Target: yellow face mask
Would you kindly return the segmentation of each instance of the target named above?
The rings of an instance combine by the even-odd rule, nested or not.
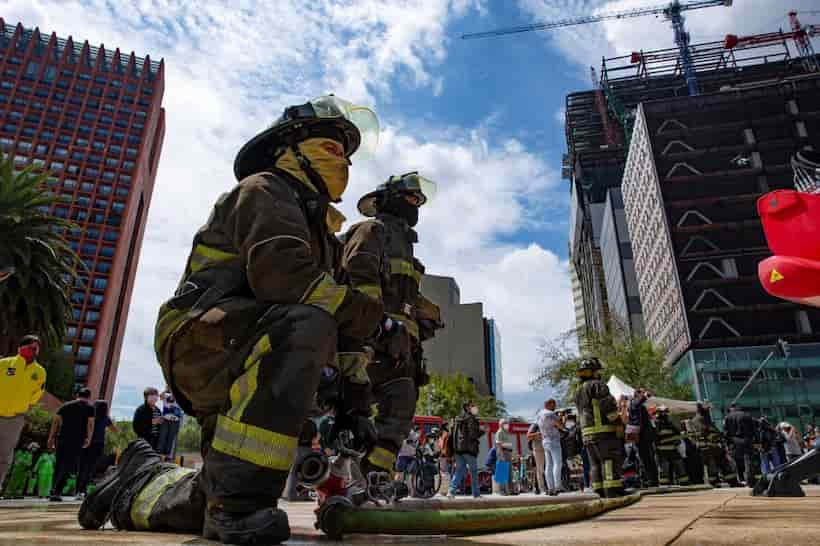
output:
[[[310,138],[297,145],[301,153],[310,161],[310,165],[323,180],[327,188],[330,199],[335,202],[339,201],[347,186],[349,174],[348,167],[348,160],[344,157],[342,145],[334,140],[326,138]],[[311,182],[307,175],[301,168],[296,155],[291,149],[287,149],[283,155],[277,160],[276,167],[289,173],[313,189],[318,190]]]

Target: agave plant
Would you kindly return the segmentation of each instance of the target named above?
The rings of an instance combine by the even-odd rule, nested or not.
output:
[[[43,189],[43,183],[49,174],[34,173],[30,166],[16,173],[12,156],[8,155],[0,160],[0,354],[7,355],[12,351],[17,340],[24,334],[33,333],[40,336],[46,346],[56,347],[62,341],[70,308],[69,293],[78,269],[85,265],[62,236],[74,224],[48,214],[48,207],[57,200],[57,196]]]

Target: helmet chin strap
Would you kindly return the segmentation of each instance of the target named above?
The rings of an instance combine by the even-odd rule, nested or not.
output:
[[[301,169],[307,176],[308,178],[316,187],[318,191],[328,197],[331,197],[325,182],[312,166],[309,159],[300,151],[296,143],[292,143],[290,147],[298,161]],[[339,202],[340,198],[332,201],[335,202]]]

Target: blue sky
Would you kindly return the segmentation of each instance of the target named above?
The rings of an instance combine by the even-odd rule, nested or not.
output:
[[[350,185],[342,209],[353,223],[356,197],[391,175],[417,169],[439,183],[439,196],[422,211],[419,253],[431,273],[455,276],[461,288],[462,302],[483,301],[486,315],[496,318],[503,338],[504,380],[509,406],[516,413],[530,416],[547,393],[531,391],[526,383],[538,361],[538,340],[558,334],[574,323],[566,264],[568,183],[560,179],[560,160],[565,147],[561,114],[567,92],[588,88],[588,65],[599,66],[601,56],[674,45],[668,24],[652,17],[485,40],[464,41],[458,38],[463,32],[656,4],[649,0],[291,0],[204,0],[198,3],[168,0],[0,0],[0,12],[7,22],[21,21],[26,25],[165,59],[167,131],[123,348],[114,409],[124,416],[140,401],[144,385],[163,383],[151,346],[157,307],[173,292],[188,253],[192,235],[206,219],[214,200],[234,183],[231,173],[232,157],[245,140],[274,120],[285,106],[328,92],[370,105],[379,113],[383,128],[381,145],[372,162],[353,164]],[[688,20],[694,41],[769,30],[785,24],[786,7],[780,0],[736,0],[734,7],[693,11]],[[816,0],[792,0],[788,8],[816,10]]]

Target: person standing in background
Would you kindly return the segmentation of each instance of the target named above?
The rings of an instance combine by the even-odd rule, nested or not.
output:
[[[104,451],[105,437],[106,431],[109,427],[116,432],[118,429],[111,419],[109,413],[109,406],[107,401],[103,400],[97,400],[94,404],[94,426],[91,438],[91,442],[89,446],[83,450],[77,487],[79,494],[85,493],[88,484],[93,477],[97,462]]]
[[[544,471],[549,495],[557,495],[563,491],[562,480],[562,471],[563,461],[560,432],[563,427],[555,411],[557,402],[553,399],[549,399],[544,404],[544,409],[538,413],[538,424],[541,434],[545,460]]]
[[[46,376],[45,370],[36,360],[40,350],[40,341],[37,336],[27,335],[20,341],[17,355],[11,357],[0,359],[0,485],[2,485],[12,460],[25,421],[24,416],[30,407],[39,401],[43,393]]]
[[[165,392],[163,398],[162,421],[160,427],[157,451],[162,455],[164,455],[166,460],[172,461],[174,457],[177,437],[183,420],[183,413],[181,409],[170,392]]]
[[[802,456],[803,452],[803,448],[800,436],[790,423],[784,422],[780,425],[785,442],[784,446],[788,463]]]
[[[528,442],[535,461],[536,471],[536,476],[537,494],[544,493],[545,495],[548,491],[545,484],[545,455],[542,441],[543,439],[536,417],[536,422],[532,424],[528,430],[527,437]]]
[[[79,472],[80,460],[84,449],[90,446],[94,428],[94,409],[90,402],[91,392],[87,387],[78,391],[75,401],[65,403],[58,411],[52,423],[48,441],[48,449],[56,449],[56,467],[53,492],[50,501],[61,501],[61,492],[72,474],[76,476]]]
[[[506,468],[510,468],[511,475],[511,464],[513,451],[512,448],[512,436],[509,431],[509,422],[503,418],[499,420],[499,430],[495,433],[494,442],[496,450],[497,462],[502,462],[509,463]],[[509,494],[511,476],[507,475],[502,483],[497,483],[498,489],[497,493],[504,495]]]
[[[158,447],[160,428],[162,421],[162,414],[160,410],[157,406],[159,399],[159,394],[157,389],[153,387],[147,387],[144,391],[144,404],[138,407],[135,411],[133,419],[133,429],[137,436],[147,441],[155,451]]]

